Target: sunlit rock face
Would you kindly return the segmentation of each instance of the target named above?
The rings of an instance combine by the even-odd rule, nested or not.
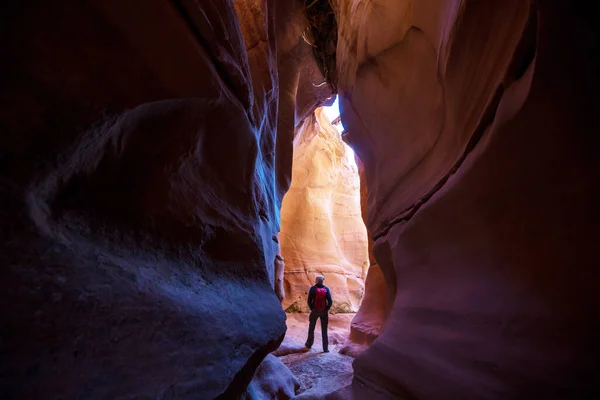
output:
[[[506,0],[476,1],[339,1],[336,6],[339,30],[338,69],[342,119],[348,131],[348,141],[364,162],[368,191],[368,229],[375,242],[374,253],[390,291],[389,313],[379,338],[355,360],[355,398],[372,398],[375,392],[411,399],[462,399],[593,398],[598,394],[597,365],[599,350],[597,339],[599,310],[597,270],[600,260],[593,238],[598,237],[599,176],[597,99],[598,33],[591,6],[573,6],[571,2]]]
[[[3,398],[170,398],[187,399],[238,398],[266,354],[277,347],[285,332],[285,316],[273,287],[279,279],[275,274],[280,203],[291,178],[291,151],[296,117],[331,95],[327,85],[302,98],[302,107],[297,107],[298,84],[317,69],[309,57],[311,47],[301,39],[302,21],[296,2],[219,2],[197,1],[147,2],[137,8],[118,1],[10,2],[2,7],[0,49],[2,54],[0,135],[0,263],[3,267],[0,283],[1,374],[0,391]],[[292,94],[293,101],[283,102],[279,91]],[[278,75],[283,62],[286,73]]]
[[[341,139],[339,133],[330,123],[322,110],[318,109],[313,116],[308,117],[298,129],[294,145],[292,184],[282,204],[280,242],[285,264],[284,285],[286,289],[286,297],[282,305],[291,311],[309,311],[306,303],[308,288],[314,284],[314,277],[319,274],[325,275],[325,284],[330,288],[334,300],[332,312],[347,312],[356,311],[363,296],[364,282],[368,261],[366,230],[360,214],[360,182],[353,156]]]

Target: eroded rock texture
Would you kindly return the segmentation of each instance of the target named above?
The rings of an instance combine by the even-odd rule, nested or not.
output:
[[[0,24],[1,73],[0,142],[1,237],[0,260],[3,270],[0,282],[1,348],[0,373],[2,398],[216,398],[234,398],[242,393],[262,359],[284,338],[285,316],[273,289],[280,202],[291,177],[291,150],[296,116],[332,94],[326,85],[303,97],[297,94],[300,78],[318,69],[310,58],[302,59],[311,49],[301,38],[301,16],[294,2],[154,1],[136,4],[113,1],[11,1],[3,3]]]
[[[368,189],[368,230],[375,240],[374,252],[391,292],[389,315],[382,334],[355,362],[355,398],[370,398],[369,389],[411,399],[594,398],[598,393],[597,371],[598,349],[598,283],[596,270],[600,262],[593,240],[598,236],[599,175],[597,106],[598,34],[587,7],[559,1],[387,1],[339,1],[337,6],[339,34],[338,51],[342,119],[348,131],[348,140],[364,163]]]
[[[281,212],[281,229],[280,236],[282,253],[285,259],[285,272],[284,283],[286,290],[286,297],[283,303],[284,308],[296,311],[308,312],[307,295],[316,275],[321,274],[326,277],[325,284],[331,289],[334,302],[331,312],[347,312],[356,311],[363,296],[364,282],[368,261],[366,229],[360,215],[360,182],[351,152],[342,141],[338,132],[330,123],[322,110],[318,109],[315,114],[307,118],[298,131],[294,146],[293,179],[289,190],[283,201]]]

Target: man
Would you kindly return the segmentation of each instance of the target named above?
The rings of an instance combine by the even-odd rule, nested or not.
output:
[[[328,337],[327,333],[328,317],[328,312],[332,304],[332,299],[330,291],[323,283],[325,278],[320,275],[315,278],[315,285],[310,288],[308,296],[308,305],[311,311],[309,318],[309,326],[308,337],[305,346],[310,349],[314,341],[314,332],[316,325],[317,319],[321,318],[321,324],[323,347],[323,352],[328,353]]]

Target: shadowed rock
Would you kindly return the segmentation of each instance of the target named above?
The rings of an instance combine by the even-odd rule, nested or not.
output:
[[[2,63],[0,189],[2,195],[0,260],[5,269],[2,276],[0,390],[6,398],[42,398],[50,394],[57,398],[234,398],[242,393],[267,352],[277,348],[285,332],[284,314],[273,290],[280,202],[289,184],[292,139],[296,120],[296,90],[302,70],[308,77],[314,62],[302,60],[301,18],[292,4],[192,1],[152,2],[135,5],[111,1],[59,1],[51,3],[34,0],[2,4],[0,49],[7,62]],[[331,93],[314,91],[302,98],[302,108],[310,110]],[[280,89],[294,92],[294,102],[281,103]],[[278,64],[289,58],[284,75],[278,75]]]

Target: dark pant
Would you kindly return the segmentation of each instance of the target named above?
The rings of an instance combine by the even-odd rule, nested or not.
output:
[[[323,347],[324,351],[328,349],[328,337],[327,333],[328,319],[328,311],[322,312],[311,311],[309,318],[309,325],[308,338],[306,342],[306,347],[311,347],[314,341],[314,331],[317,323],[317,319],[321,318],[321,324]]]

